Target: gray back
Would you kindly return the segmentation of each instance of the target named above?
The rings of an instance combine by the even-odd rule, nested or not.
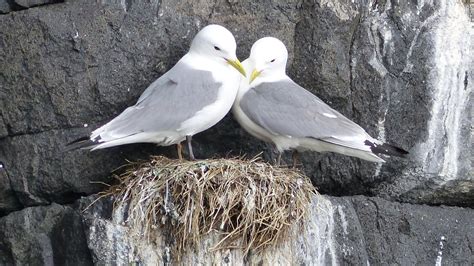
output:
[[[270,132],[275,135],[283,135],[295,137],[309,137],[319,139],[331,138],[341,136],[350,136],[356,134],[365,134],[365,131],[359,126],[326,104],[320,99],[291,80],[286,80],[277,82],[263,83],[251,89],[243,96],[240,106],[244,112],[251,120]],[[329,117],[327,115],[336,117],[337,118]]]
[[[122,136],[127,136],[141,132],[155,132],[171,130],[175,130],[180,127],[181,123],[190,118],[197,112],[216,100],[221,83],[215,82],[211,72],[193,69],[184,64],[179,63],[161,77],[151,84],[143,93],[135,105],[128,108],[108,124],[107,132]]]

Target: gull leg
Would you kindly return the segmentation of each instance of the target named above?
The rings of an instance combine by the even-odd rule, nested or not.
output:
[[[189,136],[186,136],[187,145],[188,145],[189,156],[191,161],[192,161],[196,160],[194,155],[193,152],[192,145],[191,140],[192,142],[192,136],[188,135]]]
[[[299,157],[299,152],[297,150],[293,150],[292,156],[293,162],[293,169],[296,169],[300,156]]]
[[[281,153],[275,145],[272,145],[271,152],[275,155],[277,156],[275,163],[276,164],[274,165],[279,167],[281,163],[281,159],[282,155],[283,152],[282,151]]]
[[[276,166],[280,166],[281,162],[282,152],[277,151],[279,152],[278,153],[276,161]]]
[[[177,152],[179,160],[183,160],[183,157],[182,152],[183,148],[181,142],[176,144],[177,146]]]

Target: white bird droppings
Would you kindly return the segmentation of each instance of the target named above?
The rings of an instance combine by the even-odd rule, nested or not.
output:
[[[433,60],[434,66],[430,72],[429,86],[433,88],[433,101],[430,120],[428,124],[428,137],[426,142],[421,145],[419,152],[424,158],[425,172],[437,172],[447,180],[456,178],[458,171],[458,166],[461,143],[460,139],[463,114],[471,88],[464,85],[465,76],[470,66],[470,48],[468,44],[469,17],[461,3],[447,1],[442,4],[438,16],[439,21],[434,33],[434,53]]]
[[[439,248],[435,264],[437,266],[441,266],[442,264],[442,258],[444,247],[444,243],[445,245],[446,238],[445,236],[441,236],[439,243]]]

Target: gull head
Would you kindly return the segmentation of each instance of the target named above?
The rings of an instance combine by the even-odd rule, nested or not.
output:
[[[250,79],[249,83],[252,83],[256,78],[265,79],[263,78],[272,79],[277,79],[286,76],[286,65],[288,57],[288,52],[285,45],[279,39],[272,37],[264,37],[255,42],[252,47],[249,59],[248,59],[253,70]]]
[[[200,30],[194,38],[189,51],[193,53],[196,53],[209,59],[225,64],[229,64],[243,75],[246,75],[244,69],[236,55],[236,42],[232,33],[224,27],[216,24],[211,24]]]

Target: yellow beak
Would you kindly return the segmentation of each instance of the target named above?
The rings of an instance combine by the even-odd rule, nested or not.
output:
[[[238,59],[232,60],[226,59],[228,64],[229,64],[233,67],[245,77],[246,77],[246,74],[244,68],[241,63]]]
[[[251,76],[250,79],[249,84],[251,83],[260,75],[262,71],[257,71],[257,69],[254,69],[252,73],[251,72]]]

